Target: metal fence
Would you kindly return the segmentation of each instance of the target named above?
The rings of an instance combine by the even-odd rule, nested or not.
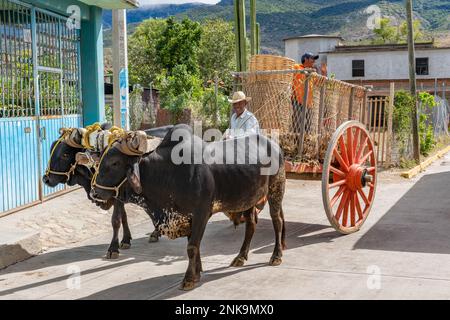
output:
[[[58,138],[60,127],[82,127],[80,64],[80,30],[68,27],[67,18],[29,4],[14,0],[0,0],[0,164],[0,214],[37,201],[41,201],[56,192],[64,190],[64,185],[53,189],[43,185],[40,178],[46,167],[52,142]]]

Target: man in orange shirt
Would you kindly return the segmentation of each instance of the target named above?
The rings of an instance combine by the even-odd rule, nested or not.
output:
[[[305,85],[306,75],[301,73],[294,74],[294,84],[293,86],[294,96],[297,107],[304,106]],[[302,56],[301,61],[303,63],[294,65],[294,70],[298,70],[311,69],[318,71],[314,67],[315,62],[319,59],[319,55],[315,55],[311,53],[306,53]],[[306,104],[308,107],[312,107],[312,102],[313,94],[312,96],[313,85],[311,81],[309,85],[309,90],[308,99]]]

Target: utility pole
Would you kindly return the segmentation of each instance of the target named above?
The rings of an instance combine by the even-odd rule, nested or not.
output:
[[[418,124],[418,103],[417,94],[416,71],[415,46],[414,40],[413,17],[413,9],[412,0],[406,0],[407,19],[408,29],[408,38],[409,60],[410,87],[411,94],[414,98],[415,104],[411,115],[412,119],[413,139],[413,148],[414,158],[417,164],[421,163],[420,162],[420,154]]]
[[[126,9],[119,9],[117,10],[112,10],[113,22],[113,34],[112,39],[113,51],[112,49],[113,57],[113,81],[114,103],[113,107],[114,115],[114,125],[122,128],[126,130],[130,129],[129,120],[129,92],[128,69],[127,35],[127,30]]]

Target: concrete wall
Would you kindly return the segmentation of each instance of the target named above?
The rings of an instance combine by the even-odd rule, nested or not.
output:
[[[295,60],[300,63],[301,61],[301,56],[306,52],[318,53],[323,52],[333,51],[340,41],[339,39],[331,38],[300,38],[298,39],[291,39],[285,41],[285,55],[290,58]],[[327,62],[326,59],[326,55],[321,55],[321,56],[317,64],[319,65],[323,62]]]
[[[331,53],[328,54],[328,70],[329,74],[334,73],[339,80],[386,80],[409,79],[409,70],[408,55],[407,51],[377,51],[379,52]],[[450,49],[432,49],[428,50],[416,50],[416,58],[429,58],[429,76],[416,75],[418,79],[425,79],[446,78],[450,78]],[[352,60],[365,60],[365,77],[352,77]]]

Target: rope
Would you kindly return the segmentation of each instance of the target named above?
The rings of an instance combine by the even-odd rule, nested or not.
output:
[[[62,131],[62,135],[61,136],[57,141],[51,151],[46,170],[45,175],[48,176],[49,174],[62,175],[66,175],[69,181],[70,176],[75,169],[76,165],[76,162],[75,164],[71,166],[70,170],[68,172],[64,172],[52,171],[50,167],[51,160],[56,149],[58,145],[69,137],[72,133],[74,129],[72,128],[62,128],[61,131]]]
[[[83,147],[90,150],[94,148],[94,147],[90,145],[90,140],[89,142],[90,135],[94,132],[103,130],[102,129],[100,123],[93,123],[95,124],[85,127],[86,131],[83,135],[82,139],[82,143]]]

